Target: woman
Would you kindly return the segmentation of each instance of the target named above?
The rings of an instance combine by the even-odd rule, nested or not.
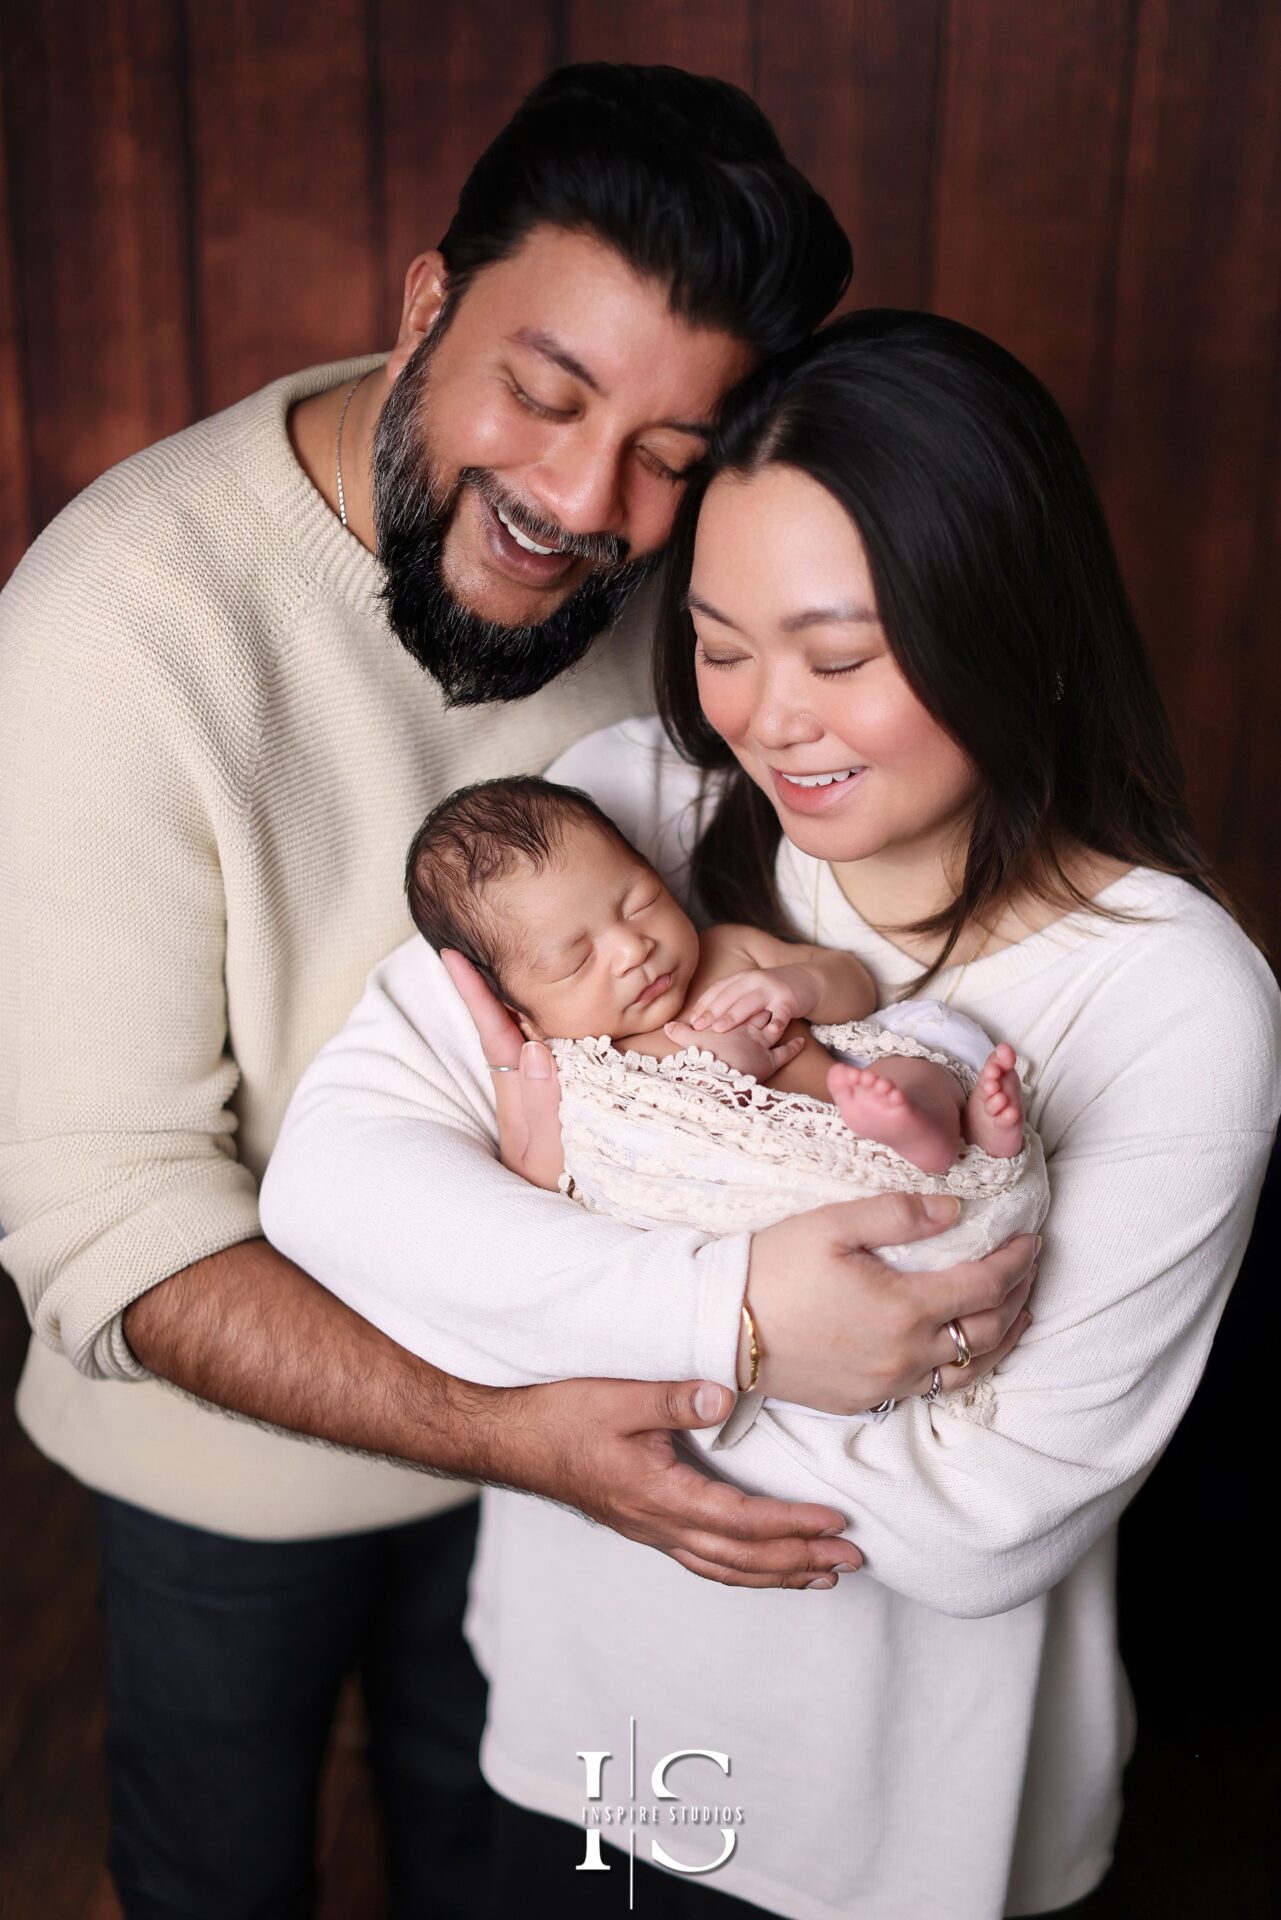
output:
[[[946,1422],[921,1395],[932,1367],[867,1314],[861,1406],[887,1381],[914,1394],[878,1424],[819,1420],[742,1401],[709,1449],[715,1469],[749,1491],[827,1502],[843,1514],[864,1562],[819,1604],[688,1581],[665,1560],[518,1495],[488,1495],[471,1628],[492,1688],[484,1761],[489,1780],[515,1806],[590,1826],[608,1802],[660,1815],[662,1855],[687,1871],[732,1849],[716,1889],[795,1920],[897,1920],[930,1906],[958,1920],[1055,1911],[1087,1894],[1108,1868],[1134,1723],[1114,1638],[1115,1522],[1187,1407],[1246,1241],[1281,1096],[1277,989],[1220,899],[1191,833],[1168,729],[1127,607],[1101,513],[1065,423],[1047,394],[1011,357],[963,327],[925,316],[866,313],[841,322],[741,394],[710,465],[684,502],[674,541],[658,659],[665,727],[637,721],[589,738],[549,771],[591,793],[672,877],[684,862],[703,911],[856,952],[890,998],[923,986],[1015,1044],[1031,1065],[1030,1114],[1049,1156],[1052,1203],[1028,1333],[963,1326],[995,1375],[986,1422]],[[760,1341],[760,1389],[811,1406],[840,1406],[849,1366],[824,1368],[830,1329],[803,1262],[776,1259],[771,1228],[754,1237],[746,1296]],[[555,1824],[519,1812],[509,1822],[512,1900]],[[652,1761],[693,1748],[670,1784],[714,1812],[706,1825],[671,1823]],[[697,1878],[644,1889],[649,1912],[707,1902]],[[656,1830],[633,1810],[608,1832],[647,1859]],[[460,1288],[443,1270],[422,1317],[448,1324]],[[493,1009],[477,1000],[490,1062],[512,1043]],[[516,1287],[506,1296],[515,1366],[529,1335]],[[623,1788],[630,1715],[643,1747],[634,1793]],[[587,1911],[611,1910],[590,1874],[575,1881]],[[562,1898],[583,1835],[566,1836]],[[615,1754],[599,1787],[585,1755]]]

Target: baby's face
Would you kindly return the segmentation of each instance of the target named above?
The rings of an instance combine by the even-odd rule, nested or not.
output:
[[[585,823],[571,826],[554,860],[536,873],[525,867],[490,886],[486,895],[512,953],[503,973],[511,994],[532,1012],[520,1022],[529,1038],[619,1036],[655,1030],[679,1014],[700,955],[697,931],[653,870],[636,853],[612,835]]]

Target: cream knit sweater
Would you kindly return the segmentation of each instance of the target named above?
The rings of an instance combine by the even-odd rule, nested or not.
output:
[[[34,546],[0,599],[0,1225],[0,1258],[16,1281],[36,1333],[19,1394],[20,1418],[39,1447],[89,1484],[171,1517],[247,1537],[291,1538],[365,1528],[426,1514],[466,1497],[462,1486],[260,1429],[205,1410],[143,1376],[119,1329],[125,1305],[170,1273],[259,1232],[256,1187],[296,1078],[356,1000],[368,970],[410,930],[400,885],[404,850],[425,809],[467,780],[542,767],[574,738],[645,703],[645,611],[640,607],[570,675],[523,703],[447,713],[436,688],[390,635],[377,602],[381,568],[335,518],[299,468],[285,434],[290,404],[379,362],[322,366],[281,381],[110,471],[65,510]]]
[[[1179,880],[1135,870],[1103,896],[1124,920],[1077,914],[944,978],[958,1009],[1015,1045],[1030,1065],[1030,1116],[1045,1145],[1052,1198],[1029,1332],[995,1376],[991,1422],[970,1424],[910,1399],[879,1423],[831,1421],[742,1398],[718,1435],[698,1435],[707,1466],[748,1491],[825,1502],[845,1513],[866,1563],[830,1593],[748,1592],[694,1579],[665,1557],[538,1499],[486,1491],[468,1629],[491,1686],[482,1767],[510,1800],[577,1824],[622,1807],[604,1835],[648,1860],[653,1838],[685,1863],[716,1858],[724,1820],[680,1825],[690,1805],[743,1808],[733,1858],[706,1883],[794,1920],[988,1920],[1051,1910],[1088,1892],[1109,1864],[1134,1716],[1114,1631],[1116,1520],[1169,1440],[1194,1390],[1245,1245],[1281,1102],[1281,1000],[1264,960],[1218,906]],[[270,1237],[401,1343],[464,1377],[506,1386],[576,1374],[732,1380],[747,1237],[630,1228],[524,1183],[495,1160],[492,1086],[471,1024],[428,947],[413,939],[377,968],[357,1009],[300,1082],[262,1189]],[[611,728],[573,747],[551,773],[589,790],[680,889],[696,780],[649,719]],[[859,955],[888,996],[904,990],[920,969],[852,911],[829,871],[784,841],[777,867],[782,897],[803,936]],[[732,1774],[694,1756],[670,1769],[677,1805],[656,1808],[650,1769],[677,1748],[727,1753]],[[587,1808],[583,1752],[606,1752],[600,1804]],[[1171,1605],[1188,1573],[1175,1553],[1169,1568]]]

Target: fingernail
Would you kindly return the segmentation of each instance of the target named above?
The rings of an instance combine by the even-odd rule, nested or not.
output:
[[[837,1538],[842,1537],[843,1532],[843,1528],[838,1527],[823,1531],[818,1537],[823,1538]]]
[[[1024,1310],[1021,1315],[1021,1321],[1024,1329],[1032,1323],[1033,1317],[1030,1312]]]
[[[712,1421],[719,1417],[722,1405],[721,1388],[705,1382],[696,1389],[693,1402],[695,1411],[699,1418],[706,1421]]]
[[[1043,1240],[1041,1235],[1038,1234],[1034,1236],[1034,1255],[1039,1255],[1043,1245]]]
[[[551,1058],[547,1049],[537,1042],[528,1042],[522,1047],[521,1060],[521,1073],[531,1079],[544,1080],[550,1078]]]
[[[953,1221],[959,1213],[959,1202],[954,1196],[942,1194],[926,1196],[923,1204],[925,1215],[930,1221]]]
[[[806,1584],[806,1590],[822,1590],[829,1589],[835,1586],[836,1582],[835,1577],[821,1576],[812,1580]]]
[[[846,1561],[833,1564],[831,1571],[835,1573],[852,1572],[857,1570],[856,1564],[852,1562]]]

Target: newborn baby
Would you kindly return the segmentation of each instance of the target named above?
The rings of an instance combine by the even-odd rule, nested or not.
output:
[[[956,1224],[926,1241],[876,1250],[890,1266],[937,1270],[981,1255],[1043,1221],[1049,1197],[1040,1142],[1026,1129],[1014,1050],[993,1044],[972,1021],[934,1000],[904,1001],[868,1021],[876,999],[873,978],[854,956],[788,941],[751,927],[721,924],[700,934],[652,868],[586,794],[527,776],[463,788],[431,812],[411,844],[406,877],[411,914],[434,948],[462,952],[513,1014],[526,1038],[547,1041],[559,1065],[562,1166],[554,1185],[585,1207],[647,1229],[676,1223],[714,1234],[756,1230],[811,1207],[886,1191],[951,1192],[963,1202]],[[987,1423],[996,1406],[989,1378],[936,1403],[957,1418]],[[826,1093],[831,1075],[844,1075],[861,1133],[852,1131]],[[767,1399],[771,1417],[837,1418]],[[881,1407],[855,1421],[884,1418]]]
[[[591,1042],[625,1060],[680,1060],[697,1072],[712,1059],[761,1086],[828,1104],[833,1057],[805,1022],[856,1024],[876,1008],[876,988],[866,968],[851,955],[787,941],[748,926],[716,925],[700,934],[653,870],[587,795],[531,777],[517,777],[464,788],[434,809],[414,839],[406,883],[415,924],[433,946],[463,952],[533,1040]],[[921,1047],[902,1052],[878,1048],[836,1069],[860,1138],[891,1150],[926,1174],[945,1174],[968,1143],[995,1158],[1014,1158],[1024,1145],[1022,1099],[1012,1047],[984,1045],[972,1085]],[[933,1027],[939,1040],[962,1033],[970,1059],[978,1029],[934,1001],[903,1002],[877,1022],[877,1037]]]

